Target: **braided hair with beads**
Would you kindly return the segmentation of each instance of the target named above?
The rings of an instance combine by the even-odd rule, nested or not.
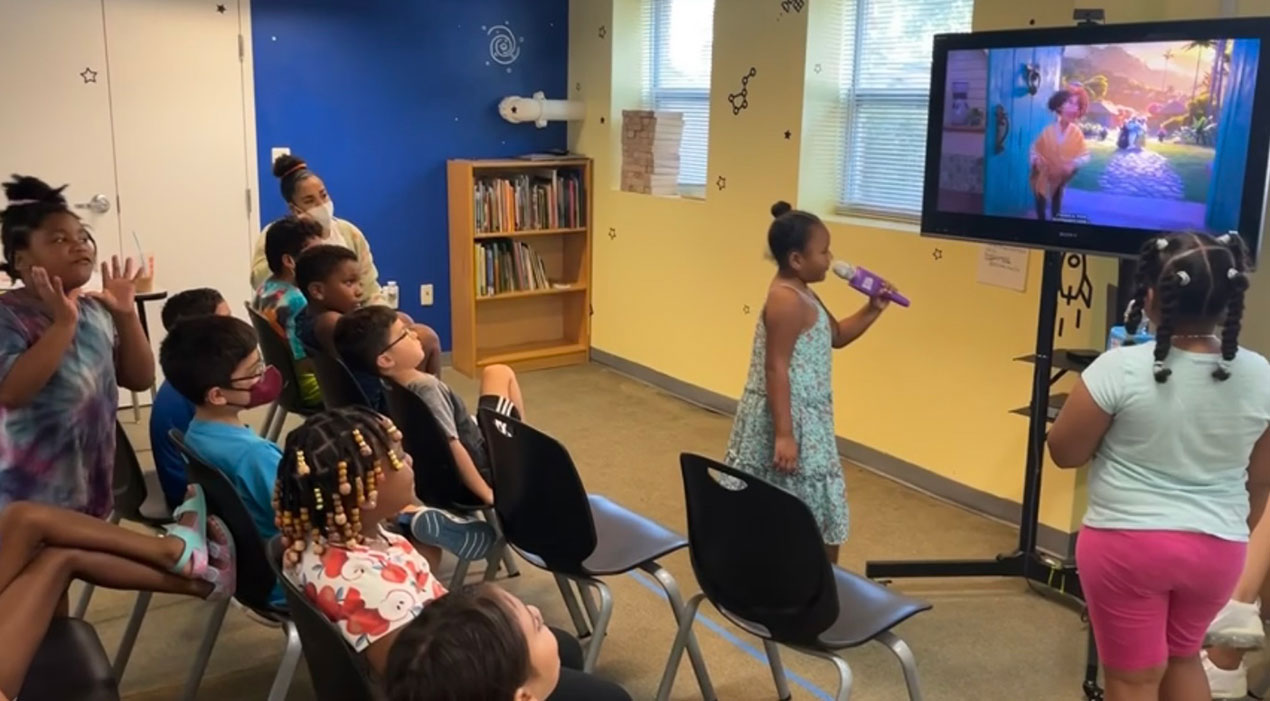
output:
[[[1246,271],[1247,253],[1242,239],[1234,233],[1213,237],[1190,233],[1169,235],[1148,240],[1141,250],[1137,268],[1136,290],[1126,314],[1126,332],[1131,337],[1138,332],[1145,308],[1148,290],[1154,289],[1159,312],[1153,370],[1157,383],[1167,382],[1172,370],[1165,365],[1178,325],[1192,322],[1210,322],[1222,324],[1220,361],[1211,375],[1221,382],[1230,377],[1230,364],[1236,356],[1248,281]]]
[[[313,416],[288,436],[275,487],[274,502],[275,517],[286,552],[286,564],[296,565],[307,544],[312,543],[320,554],[327,545],[362,544],[361,508],[374,506],[377,499],[377,484],[383,479],[385,462],[390,469],[400,470],[404,464],[392,447],[401,440],[401,433],[390,420],[364,407],[347,407],[323,412]]]

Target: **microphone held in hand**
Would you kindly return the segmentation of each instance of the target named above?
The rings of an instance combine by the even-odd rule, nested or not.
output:
[[[893,290],[887,291],[885,287],[885,280],[879,276],[861,267],[851,265],[843,261],[835,261],[831,266],[834,274],[843,279],[854,289],[871,297],[882,295],[887,299],[903,307],[910,307],[910,300]]]

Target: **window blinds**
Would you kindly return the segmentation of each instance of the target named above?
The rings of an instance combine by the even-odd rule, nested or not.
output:
[[[921,210],[932,40],[934,34],[970,30],[974,0],[837,0],[841,5],[842,41],[838,63],[840,104],[837,118],[843,153],[839,210],[843,213],[902,218],[914,218]]]
[[[648,34],[645,45],[649,54],[645,63],[649,68],[647,97],[653,109],[683,112],[684,128],[681,145],[679,181],[681,186],[704,186],[707,176],[707,162],[714,0],[648,0],[645,23]]]

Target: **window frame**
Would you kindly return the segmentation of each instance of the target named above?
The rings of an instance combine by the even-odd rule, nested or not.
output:
[[[652,109],[658,110],[663,99],[669,100],[699,102],[704,108],[707,120],[707,137],[702,160],[706,165],[700,182],[679,180],[677,184],[681,196],[704,197],[709,175],[709,147],[708,124],[711,111],[711,89],[709,84],[702,88],[670,87],[661,87],[662,43],[660,33],[668,29],[670,18],[666,16],[665,23],[661,21],[662,13],[669,13],[674,0],[648,0],[650,13],[649,32],[646,40],[650,42],[647,91],[648,99]],[[681,141],[681,156],[680,177],[684,175],[682,147]],[[711,53],[708,69],[711,75],[713,69]],[[711,46],[713,46],[713,23],[710,27],[711,35]],[[711,0],[715,3],[713,9],[717,8],[717,0]],[[710,17],[713,22],[713,10]]]

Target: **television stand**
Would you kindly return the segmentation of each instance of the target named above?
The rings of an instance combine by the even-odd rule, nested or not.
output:
[[[1054,346],[1055,320],[1061,280],[1063,254],[1056,250],[1046,250],[1044,256],[1037,330],[1031,400],[1028,409],[1029,424],[1025,476],[1018,542],[1016,550],[988,559],[962,559],[895,561],[871,561],[866,564],[866,576],[876,580],[930,577],[1018,577],[1037,583],[1077,602],[1084,601],[1075,567],[1039,551],[1037,545],[1042,472],[1052,383],[1068,371],[1063,367],[1052,377]]]

